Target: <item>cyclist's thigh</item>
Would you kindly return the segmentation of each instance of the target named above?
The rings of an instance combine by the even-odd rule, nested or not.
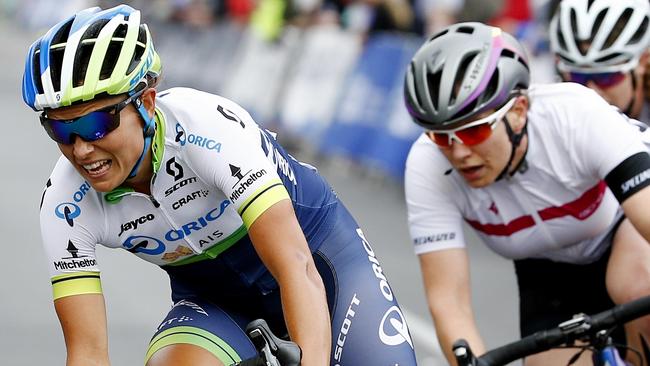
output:
[[[332,313],[332,354],[331,365],[352,365],[359,366],[394,365],[407,366],[416,364],[414,350],[405,319],[375,253],[356,223],[341,204],[338,210],[339,220],[333,233],[327,238],[314,256],[316,262],[328,290],[328,299]]]
[[[220,360],[223,364],[228,365],[240,360],[252,357],[256,354],[255,349],[243,330],[233,318],[216,305],[198,298],[194,297],[176,302],[158,328],[151,340],[146,356],[145,363],[151,361],[149,365],[169,365],[174,364],[173,359],[180,357],[187,352],[191,353],[191,357],[204,360],[211,358]]]
[[[614,237],[611,255],[607,269],[607,289],[614,302],[619,304],[631,301],[643,296],[650,294],[650,245],[632,225],[629,220],[625,219],[618,228]]]

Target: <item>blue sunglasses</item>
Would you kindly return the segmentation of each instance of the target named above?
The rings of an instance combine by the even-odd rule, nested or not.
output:
[[[615,72],[593,73],[589,73],[569,72],[569,80],[580,84],[585,85],[590,81],[592,81],[599,87],[604,89],[616,85],[621,82],[625,79],[626,73],[624,72]]]
[[[139,104],[139,97],[144,90],[141,90],[120,103],[92,112],[78,118],[67,120],[60,120],[47,118],[44,111],[40,116],[40,120],[42,125],[51,139],[61,144],[73,144],[75,134],[86,141],[95,141],[101,139],[114,130],[120,125],[120,111],[131,103],[135,101]],[[136,105],[136,109],[140,106]]]

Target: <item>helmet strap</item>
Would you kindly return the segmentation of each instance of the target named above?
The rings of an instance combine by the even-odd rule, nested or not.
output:
[[[144,142],[143,150],[141,154],[133,168],[130,173],[127,179],[135,177],[144,158],[151,145],[152,139],[155,132],[155,127],[154,118],[150,117],[145,107],[140,98],[138,98],[133,102],[140,115],[144,122],[143,132]]]
[[[504,177],[510,178],[518,171],[525,171],[528,165],[525,163],[525,159],[527,151],[523,155],[521,160],[511,174],[509,172],[511,169],[511,165],[514,159],[516,150],[519,146],[523,138],[527,133],[527,118],[522,131],[518,134],[514,133],[508,120],[507,116],[503,116],[504,124],[512,147],[510,156],[508,161],[506,165],[502,171],[498,176],[495,181],[498,181]]]

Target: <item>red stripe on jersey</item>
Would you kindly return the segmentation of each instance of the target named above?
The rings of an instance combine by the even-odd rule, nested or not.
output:
[[[600,181],[597,185],[587,191],[581,196],[575,200],[558,207],[550,207],[537,211],[541,219],[545,221],[566,216],[571,216],[579,220],[585,220],[595,212],[602,202],[607,187],[604,181]],[[534,221],[531,215],[526,215],[517,218],[506,224],[497,224],[481,223],[475,220],[466,219],[466,222],[475,229],[489,235],[502,236],[509,236],[521,230],[531,227],[535,225]]]

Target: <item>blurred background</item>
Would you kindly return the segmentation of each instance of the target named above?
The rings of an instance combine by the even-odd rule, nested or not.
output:
[[[138,0],[124,2],[142,11],[163,62],[163,81],[160,89],[176,86],[191,87],[226,96],[246,107],[260,125],[278,132],[280,142],[301,160],[315,164],[328,179],[359,222],[376,251],[408,319],[420,366],[444,365],[425,302],[417,259],[413,253],[408,234],[402,182],[404,164],[410,145],[422,131],[410,121],[402,102],[403,70],[426,37],[449,24],[460,21],[481,21],[499,26],[519,38],[529,50],[533,82],[549,82],[555,79],[547,34],[548,20],[557,1],[549,0]],[[0,365],[65,364],[65,351],[62,334],[51,301],[51,289],[39,232],[38,209],[42,189],[60,153],[38,124],[37,115],[22,103],[21,90],[24,57],[30,44],[51,26],[82,8],[98,5],[105,8],[119,4],[115,1],[68,0],[0,0],[0,109],[7,129],[1,147],[0,223],[4,252],[0,273]],[[110,349],[113,365],[141,365],[149,338],[170,307],[168,279],[162,270],[122,251],[98,249],[110,327]],[[494,255],[468,230],[476,319],[489,348],[518,338],[518,301],[512,263]]]

